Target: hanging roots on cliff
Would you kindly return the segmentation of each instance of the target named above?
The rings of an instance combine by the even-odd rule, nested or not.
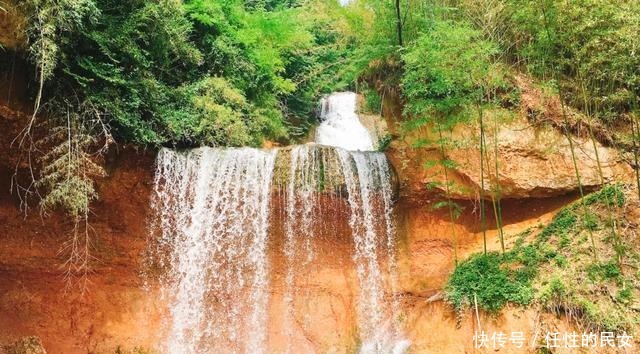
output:
[[[84,286],[91,259],[91,239],[90,235],[93,231],[89,224],[90,205],[91,201],[97,199],[97,193],[94,186],[94,178],[105,176],[105,170],[93,160],[105,153],[112,140],[108,127],[102,121],[100,112],[90,104],[80,105],[79,111],[67,104],[65,111],[61,112],[66,119],[66,125],[58,126],[52,129],[50,135],[44,139],[45,143],[49,142],[54,146],[41,158],[42,166],[41,176],[35,185],[48,193],[40,201],[41,208],[44,213],[55,208],[63,209],[73,220],[73,229],[70,239],[65,242],[61,251],[66,258],[65,265],[65,276],[69,280],[79,274]],[[102,137],[104,141],[95,152],[91,153],[92,148],[98,144],[98,137]]]
[[[63,211],[71,219],[72,231],[60,250],[60,254],[65,260],[63,264],[65,278],[68,286],[78,283],[82,289],[86,289],[86,283],[92,259],[91,253],[92,247],[91,237],[95,232],[88,223],[91,214],[90,203],[98,197],[94,182],[94,178],[105,176],[105,171],[97,162],[106,152],[113,141],[109,127],[103,120],[102,114],[90,101],[75,105],[65,101],[61,103],[48,103],[46,109],[51,116],[47,120],[49,127],[38,126],[39,130],[48,132],[34,141],[33,146],[25,153],[29,156],[26,162],[28,173],[26,185],[17,184],[18,164],[14,178],[14,187],[26,212],[29,202],[35,197],[39,204],[41,213],[45,215],[55,210]],[[39,157],[33,158],[36,153]]]

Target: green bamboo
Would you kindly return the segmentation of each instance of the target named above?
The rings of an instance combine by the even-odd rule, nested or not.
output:
[[[596,141],[593,131],[591,120],[592,117],[586,90],[584,82],[581,75],[578,74],[585,112],[589,121],[587,125],[590,138],[594,150],[600,182],[603,188],[607,185],[604,175]],[[622,259],[622,255],[620,254],[622,242],[619,234],[616,229],[615,220],[608,195],[604,193],[605,202],[607,209],[609,222],[612,234],[616,241],[615,250],[618,265],[621,266]],[[595,111],[597,111],[596,107]]]
[[[583,187],[582,188],[581,178],[577,164],[577,161],[575,153],[574,143],[571,137],[571,133],[568,128],[569,123],[564,102],[564,96],[562,88],[562,85],[558,84],[558,90],[559,98],[563,120],[563,127],[564,133],[569,143],[573,165],[579,190],[583,212],[583,223],[590,236],[591,243],[594,259],[597,263],[598,258],[595,241],[592,230],[588,227],[587,222],[588,209],[585,201]],[[543,16],[545,29],[549,42],[552,43],[552,38],[549,29],[548,19],[544,5],[541,9]],[[558,76],[556,64],[553,64],[552,75],[556,80]]]
[[[455,230],[455,219],[452,207],[452,201],[450,195],[449,181],[448,174],[448,170],[447,166],[443,164],[442,166],[444,174],[445,180],[445,191],[450,220],[451,230],[454,246],[453,244],[454,254],[454,263],[456,267],[458,264],[458,256],[457,252],[458,244],[457,236]],[[439,145],[442,157],[444,160],[446,157],[446,150],[445,150],[441,124],[437,120],[436,124],[439,136]]]
[[[640,171],[638,145],[638,140],[640,140],[640,123],[634,113],[632,117],[632,136],[634,156],[635,169],[637,188],[638,196],[639,201],[640,199]]]
[[[638,107],[637,99],[634,93],[633,105],[634,109],[631,116],[632,139],[635,169],[638,198],[640,201],[640,168],[639,161],[640,163],[638,141],[640,141],[640,121],[636,115],[636,111]]]
[[[505,252],[504,232],[503,232],[500,195],[499,174],[498,149],[498,141],[497,137],[498,125],[497,117],[496,116],[494,127],[494,148],[495,170],[495,187],[494,192],[491,197],[495,220],[496,220],[496,226],[498,230],[502,253],[504,254]],[[486,155],[487,155],[486,160],[489,160],[488,154],[488,150],[486,147],[486,139],[483,139],[484,150]]]
[[[496,117],[494,128],[494,157],[495,161],[496,181],[496,193],[497,205],[498,219],[497,217],[498,226],[502,243],[503,254],[505,250],[504,243],[504,235],[502,214],[501,199],[501,192],[499,180],[499,164],[498,141],[498,122]]]
[[[480,180],[481,184],[480,193],[480,203],[481,225],[482,230],[483,234],[483,244],[484,254],[488,253],[487,252],[486,221],[485,208],[485,197],[484,193],[485,189],[484,182],[484,135],[483,112],[482,107],[479,103],[478,107],[479,111],[480,137]]]
[[[578,169],[574,146],[570,131],[568,129],[568,122],[562,96],[561,89],[559,89],[560,98],[562,113],[564,121],[564,126],[565,134],[569,142],[572,159],[578,185],[579,191],[581,197],[581,201],[583,212],[583,223],[588,232],[590,236],[591,244],[595,261],[598,260],[595,240],[593,234],[592,230],[588,227],[587,221],[588,209],[586,204],[585,197],[581,181],[581,177]]]

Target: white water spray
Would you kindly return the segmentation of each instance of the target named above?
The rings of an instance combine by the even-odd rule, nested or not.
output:
[[[316,143],[338,147],[338,152],[351,211],[350,223],[355,244],[354,257],[360,288],[358,303],[359,330],[362,346],[360,352],[364,354],[403,353],[410,343],[401,339],[401,333],[397,321],[400,309],[399,301],[395,295],[397,288],[397,274],[395,252],[395,228],[393,220],[392,192],[390,169],[385,154],[372,152],[366,153],[356,151],[373,151],[374,143],[370,134],[360,121],[357,112],[357,95],[352,92],[332,93],[321,100],[320,116],[323,120],[316,133]],[[382,260],[386,257],[387,270],[382,270]],[[385,288],[384,279],[386,275],[390,283]],[[390,296],[384,296],[385,289],[390,292]]]
[[[351,209],[350,225],[352,229],[355,246],[354,259],[360,287],[357,310],[359,322],[359,329],[361,344],[360,353],[364,354],[403,353],[409,345],[402,337],[398,322],[399,304],[396,294],[395,229],[392,218],[392,209],[390,172],[386,157],[381,153],[350,152],[338,150],[348,192],[348,198]],[[383,260],[387,265],[386,273],[383,267]],[[385,285],[385,275],[388,281]],[[385,295],[385,290],[390,293]]]
[[[310,246],[322,231],[319,222],[331,225],[336,222],[331,212],[320,208],[322,195],[333,195],[336,201],[344,199],[349,212],[349,226],[354,244],[353,257],[359,288],[356,299],[359,339],[362,354],[379,354],[402,353],[408,344],[403,340],[397,319],[399,314],[399,303],[395,295],[396,289],[395,227],[393,217],[391,171],[384,154],[377,152],[357,152],[311,144],[292,147],[288,153],[289,168],[286,185],[285,242],[284,249],[287,262],[284,302],[284,332],[288,340],[294,337],[293,304],[296,293],[296,274],[304,270],[314,257],[314,249]],[[288,345],[285,352],[296,353],[295,349]]]
[[[320,103],[320,113],[321,123],[316,132],[316,143],[324,145],[339,147],[351,151],[370,151],[374,150],[374,143],[369,132],[360,121],[356,112],[357,102],[357,95],[353,92],[341,92],[334,93],[322,99]]]
[[[356,300],[360,354],[399,354],[406,350],[408,342],[404,340],[398,321],[400,307],[396,295],[397,285],[391,171],[384,153],[374,152],[371,137],[356,115],[356,94],[348,92],[330,95],[321,102],[323,122],[317,130],[316,143],[337,148],[312,144],[302,145],[283,150],[231,149],[204,148],[181,152],[164,149],[158,154],[153,207],[157,214],[156,228],[159,232],[157,264],[166,271],[161,280],[164,295],[169,302],[168,335],[164,350],[169,353],[270,353],[268,334],[270,326],[282,326],[287,354],[301,351],[293,345],[295,314],[294,304],[298,289],[297,274],[311,265],[316,255],[314,245],[320,229],[331,232],[331,216],[322,207],[322,196],[348,207],[350,228],[354,245],[353,257],[359,288]],[[285,256],[283,324],[273,324],[268,319],[271,285],[267,250],[273,189],[283,194],[284,240],[282,252]],[[283,176],[273,177],[281,160],[285,162]],[[272,180],[285,178],[278,186]]]
[[[191,353],[264,353],[266,348],[268,291],[268,268],[266,252],[272,173],[276,152],[251,149],[217,149],[203,148],[184,153],[163,149],[157,159],[155,207],[160,213],[161,247],[169,250],[170,271],[164,278],[163,290],[170,303],[169,335],[165,350],[170,354]]]

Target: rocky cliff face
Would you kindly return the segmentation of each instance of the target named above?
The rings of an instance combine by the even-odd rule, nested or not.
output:
[[[577,190],[578,185],[570,146],[567,138],[556,130],[548,127],[536,128],[524,121],[520,120],[499,128],[497,135],[498,144],[497,149],[498,176],[495,171],[496,157],[494,146],[487,150],[485,178],[484,182],[487,190],[494,191],[497,183],[504,198],[524,198],[557,196]],[[575,161],[583,187],[589,190],[602,185],[603,181],[599,175],[597,161],[600,160],[604,182],[628,180],[632,172],[616,150],[602,146],[599,142],[595,142],[595,149],[592,141],[581,138],[572,137],[574,146]],[[461,179],[470,182],[468,186],[474,191],[479,190],[481,178],[479,150],[474,148],[462,148],[451,151],[449,155],[458,165],[456,172]],[[453,134],[459,134],[461,139],[475,141],[478,137],[470,131],[457,131]],[[488,136],[486,140],[493,141],[493,136]]]
[[[139,276],[141,255],[146,245],[146,220],[148,209],[149,182],[152,177],[152,159],[147,156],[124,152],[112,161],[111,177],[100,182],[101,199],[93,208],[92,224],[94,237],[91,254],[96,257],[89,276],[86,291],[82,293],[81,285],[64,279],[65,244],[72,226],[63,215],[41,216],[36,209],[26,214],[18,209],[19,203],[9,192],[10,179],[14,169],[3,160],[0,164],[0,281],[0,344],[7,345],[22,337],[32,335],[38,336],[49,353],[79,353],[114,352],[117,347],[151,346],[156,340],[157,314],[154,310],[154,296],[142,289],[143,281]]]
[[[16,200],[3,191],[0,206],[3,239],[0,248],[0,344],[11,344],[18,338],[31,335],[39,336],[48,353],[115,353],[119,347],[125,352],[132,351],[137,347],[154,348],[161,340],[163,333],[163,305],[153,282],[145,284],[146,278],[140,275],[144,267],[152,165],[152,157],[125,150],[111,160],[110,176],[100,182],[101,201],[95,204],[92,225],[95,230],[93,272],[89,275],[86,294],[79,294],[77,284],[67,289],[61,266],[65,256],[59,253],[71,227],[60,214],[42,218],[36,213],[25,215],[17,209]],[[459,241],[460,256],[479,249],[481,242],[478,219],[469,211],[452,226],[445,213],[435,212],[427,205],[420,206],[401,199],[397,207],[400,235],[399,261],[400,293],[407,334],[413,343],[412,352],[425,353],[440,351],[459,352],[473,349],[472,335],[476,325],[474,319],[464,319],[460,328],[451,309],[436,299],[453,266],[453,244],[450,234],[451,227],[455,228]],[[357,345],[355,303],[357,296],[357,277],[350,269],[352,243],[346,238],[348,225],[333,225],[333,237],[318,240],[314,246],[317,251],[312,266],[299,272],[296,284],[295,320],[301,327],[305,323],[313,323],[297,340],[315,351],[323,352],[332,347],[352,348]],[[523,204],[504,207],[510,211],[504,220],[514,232],[549,218],[553,210],[565,202],[561,198],[526,206],[527,214],[522,214]],[[281,316],[285,257],[280,251],[270,252],[272,281],[270,314],[275,324]],[[497,328],[506,328],[515,321],[533,328],[533,314],[517,310],[496,320],[487,317],[483,319]],[[281,225],[274,221],[270,236],[273,240],[272,249],[279,250],[282,239]],[[275,347],[284,337],[275,330],[269,336]],[[327,205],[343,205],[338,201],[326,200]],[[495,229],[489,234],[495,242]],[[5,167],[3,175],[10,175]],[[274,214],[280,213],[275,205]]]
[[[590,139],[588,130],[584,123],[587,118],[569,110],[569,127],[580,129],[580,135],[571,134],[575,164],[568,138],[558,127],[563,125],[564,120],[557,101],[543,96],[541,92],[534,89],[523,77],[519,81],[522,94],[522,104],[518,110],[495,109],[483,111],[485,135],[484,160],[484,172],[480,168],[480,130],[477,121],[457,125],[453,130],[444,132],[444,139],[450,140],[443,150],[433,142],[438,140],[434,128],[424,127],[417,131],[401,132],[400,121],[394,118],[389,123],[392,133],[403,138],[392,143],[388,154],[398,170],[404,196],[417,202],[431,200],[428,185],[436,181],[434,188],[438,193],[444,192],[445,174],[440,164],[433,162],[447,159],[451,161],[447,177],[450,184],[450,194],[454,199],[475,200],[479,198],[483,181],[486,196],[495,194],[498,189],[502,199],[544,198],[563,195],[579,190],[575,169],[579,171],[580,181],[585,190],[591,190],[611,181],[632,181],[633,169],[617,149],[602,143],[614,145],[610,137],[603,134],[597,126],[592,129],[594,140]],[[397,117],[398,112],[391,109],[389,113]],[[397,107],[398,103],[390,102],[390,107]],[[602,173],[601,177],[598,167],[598,159]]]

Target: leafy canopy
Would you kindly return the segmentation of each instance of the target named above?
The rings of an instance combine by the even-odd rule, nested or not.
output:
[[[331,85],[313,79],[331,71],[330,61],[342,55],[345,44],[336,31],[320,13],[316,16],[313,11],[319,6],[334,10],[339,5],[320,1],[301,6],[295,1],[188,0],[184,2],[172,0],[139,1],[89,0],[69,0],[63,3],[31,0],[34,15],[33,29],[39,28],[38,18],[51,14],[66,13],[78,25],[71,26],[58,20],[45,27],[53,34],[45,36],[34,31],[33,37],[55,45],[55,51],[34,54],[35,61],[42,64],[42,72],[49,80],[47,86],[48,99],[61,101],[73,96],[71,101],[92,103],[107,117],[117,138],[139,144],[206,145],[260,145],[264,139],[285,140],[301,133],[298,128],[305,130],[313,108],[302,101],[315,101],[322,92],[331,90]],[[53,58],[43,62],[44,55]]]

